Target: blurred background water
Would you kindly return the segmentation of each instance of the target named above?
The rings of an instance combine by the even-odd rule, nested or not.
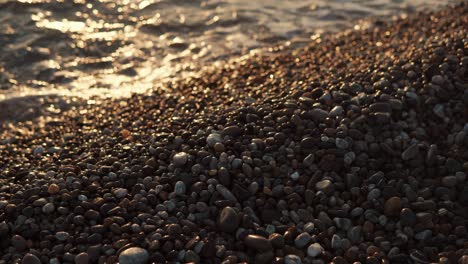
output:
[[[185,76],[197,71],[204,65],[218,64],[232,57],[275,45],[289,45],[298,46],[320,38],[321,34],[357,27],[359,20],[368,17],[389,17],[419,10],[436,8],[454,1],[446,0],[273,0],[258,1],[246,0],[203,1],[191,0],[97,0],[92,1],[78,0],[0,0],[0,101],[49,94],[85,96],[95,95],[114,96],[123,96],[150,88],[169,78]]]

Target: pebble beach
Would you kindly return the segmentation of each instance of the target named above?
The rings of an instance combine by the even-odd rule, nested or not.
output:
[[[468,23],[468,3],[461,3],[435,11],[418,12],[389,21],[379,21],[366,28],[322,36],[297,49],[272,48],[268,55],[254,54],[248,58],[205,70],[197,76],[164,83],[163,87],[127,98],[73,99],[63,111],[0,124],[0,263],[40,264],[45,263],[109,263],[132,264],[159,263],[283,263],[287,264],[330,263],[447,263],[468,264]]]

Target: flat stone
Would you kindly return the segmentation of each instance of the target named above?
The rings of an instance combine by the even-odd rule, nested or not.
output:
[[[237,230],[239,226],[239,218],[237,213],[236,210],[231,207],[227,206],[229,207],[226,207],[220,212],[218,220],[218,226],[221,231],[229,233],[234,233],[232,232],[238,231]]]
[[[120,264],[144,264],[148,263],[149,255],[148,251],[142,248],[136,247],[132,247],[127,249],[126,249],[120,253],[119,258],[119,260]]]

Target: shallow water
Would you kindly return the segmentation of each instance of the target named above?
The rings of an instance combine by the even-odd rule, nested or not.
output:
[[[204,65],[214,65],[239,54],[244,54],[277,44],[300,45],[318,37],[325,32],[335,32],[354,26],[359,19],[371,16],[388,17],[427,8],[435,8],[456,1],[444,0],[318,0],[294,1],[274,0],[262,1],[240,0],[210,1],[178,0],[116,0],[87,1],[83,0],[0,0],[0,100],[10,100],[14,97],[28,97],[49,94],[84,96],[100,95],[109,96],[125,96],[131,93],[144,91],[169,78],[185,76],[197,71]]]

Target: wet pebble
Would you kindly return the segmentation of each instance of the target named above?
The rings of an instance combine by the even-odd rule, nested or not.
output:
[[[120,264],[145,264],[148,262],[149,258],[149,253],[145,249],[137,247],[131,247],[127,249],[126,249],[120,253],[119,258],[119,260]]]
[[[223,208],[220,213],[218,221],[218,226],[221,231],[231,233],[237,231],[237,229],[239,225],[239,218],[237,213],[234,208],[228,206],[228,207]]]

